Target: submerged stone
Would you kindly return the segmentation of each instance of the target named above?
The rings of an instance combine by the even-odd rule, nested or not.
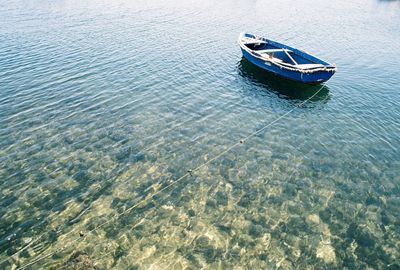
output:
[[[196,241],[196,246],[201,247],[199,248],[206,247],[207,247],[209,243],[209,238],[205,236],[201,236],[197,238]]]
[[[130,160],[133,162],[137,162],[144,161],[146,158],[145,154],[141,152],[139,152],[135,154],[130,157]]]
[[[400,270],[400,263],[394,263],[390,265],[387,267],[387,270]]]
[[[87,253],[83,252],[75,252],[68,260],[61,269],[66,270],[95,270],[96,268],[92,259]]]
[[[124,140],[127,140],[126,136],[126,132],[125,134],[122,130],[114,130],[110,132],[109,133],[109,138],[115,142],[120,142]]]
[[[232,229],[230,226],[222,225],[223,224],[219,224],[215,226],[220,230],[218,231],[229,234],[231,233]]]
[[[114,255],[114,259],[117,260],[122,257],[127,255],[128,254],[127,249],[121,246],[118,246],[115,250]]]
[[[89,180],[90,180],[90,178],[89,174],[85,171],[81,170],[82,171],[78,171],[74,176],[74,179],[79,182],[85,182]]]
[[[240,200],[238,203],[239,206],[243,207],[247,207],[251,204],[251,200],[250,196],[246,195],[244,195]]]
[[[380,202],[379,198],[375,197],[372,195],[370,195],[366,200],[366,202],[365,200],[366,205],[379,205],[380,203]]]
[[[221,249],[217,249],[212,247],[208,247],[203,253],[203,255],[207,263],[211,263],[217,260],[218,260],[218,258],[222,256],[222,252],[223,253]]]
[[[312,214],[307,217],[307,221],[312,222],[310,223],[320,224],[321,221],[318,215],[314,214]]]
[[[266,261],[268,259],[268,255],[265,253],[263,253],[259,255],[259,259],[263,261]]]
[[[381,220],[383,225],[388,225],[392,222],[391,221],[389,217],[386,213],[387,212],[382,211],[381,216]]]
[[[372,247],[376,244],[374,238],[367,230],[360,227],[353,223],[352,223],[347,230],[347,236],[352,239],[354,239],[357,243],[359,245],[362,247]]]
[[[225,192],[219,191],[218,191],[215,196],[216,201],[218,205],[220,205],[227,206],[228,204],[228,196]]]
[[[193,209],[189,209],[188,212],[188,216],[190,217],[194,217],[196,214],[194,210]]]
[[[222,250],[212,245],[210,239],[206,236],[203,235],[196,239],[194,252],[202,254],[203,258],[205,259],[207,263],[211,263],[215,261],[220,257],[222,256]]]
[[[316,257],[321,259],[326,263],[332,263],[336,262],[336,255],[334,250],[332,246],[329,241],[327,242],[325,242],[321,240],[317,248],[316,255]]]
[[[215,208],[217,205],[216,201],[212,199],[208,199],[206,203],[206,207],[211,208]]]
[[[254,237],[260,237],[262,235],[263,231],[263,227],[260,225],[256,224],[256,225],[252,223],[252,224],[249,225],[249,229],[248,230],[250,235]]]
[[[118,161],[121,161],[127,158],[131,155],[132,151],[132,148],[130,147],[125,147],[121,149],[116,152],[115,157]]]
[[[319,216],[323,221],[327,223],[331,220],[332,214],[330,209],[328,208],[325,209],[319,212]]]

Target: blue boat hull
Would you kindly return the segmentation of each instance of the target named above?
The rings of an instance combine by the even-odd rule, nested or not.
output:
[[[311,73],[303,73],[282,68],[279,67],[270,62],[260,59],[254,56],[242,48],[241,47],[242,54],[248,61],[262,69],[282,77],[299,82],[309,84],[319,84],[324,82],[328,80],[333,76],[334,72],[328,71],[319,71]]]

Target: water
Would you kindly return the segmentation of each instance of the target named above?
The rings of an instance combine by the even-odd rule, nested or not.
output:
[[[274,4],[263,1],[110,1],[11,1],[0,2],[0,269],[11,269],[25,266],[29,269],[276,269],[398,269],[400,254],[400,88],[399,64],[400,60],[400,1],[280,1]],[[338,66],[339,70],[324,87],[306,87],[283,81],[258,70],[242,59],[236,40],[240,31],[253,32],[304,49]],[[231,145],[286,113],[285,117],[255,136],[214,161],[210,160]],[[190,170],[207,162],[206,166],[174,183]]]

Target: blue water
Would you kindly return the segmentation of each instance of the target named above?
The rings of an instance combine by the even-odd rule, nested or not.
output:
[[[0,269],[357,269],[400,269],[400,68],[400,1],[362,1],[278,1],[139,1],[116,0],[92,1],[30,1],[5,0],[0,5]],[[242,58],[236,40],[241,31],[254,33],[310,52],[338,66],[338,72],[323,86],[308,87],[282,80],[257,69]],[[273,122],[270,126],[223,155],[219,154],[245,137]]]

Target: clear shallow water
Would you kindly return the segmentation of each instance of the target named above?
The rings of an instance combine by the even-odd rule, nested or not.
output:
[[[160,3],[156,1],[8,1],[0,3],[0,237],[0,269],[13,269],[35,262],[28,269],[191,269],[296,269],[313,268],[382,269],[399,267],[400,249],[400,126],[399,121],[400,1],[365,1],[325,3],[318,1],[281,2],[225,1],[167,1]],[[317,91],[320,87],[304,87],[277,79],[254,68],[241,58],[236,39],[240,31],[254,32],[305,49],[339,66],[339,71],[309,103],[298,106]],[[212,158],[231,145],[289,111],[287,116],[260,134],[135,208],[129,208]]]

